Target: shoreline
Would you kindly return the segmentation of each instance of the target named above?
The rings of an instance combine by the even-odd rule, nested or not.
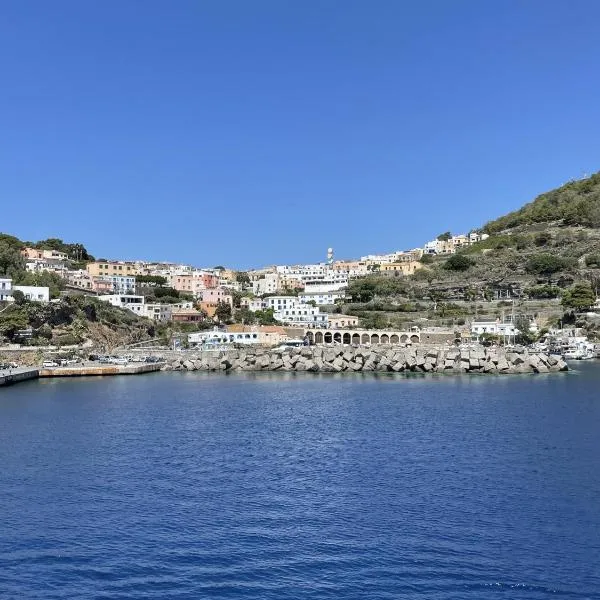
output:
[[[125,366],[107,365],[93,365],[47,368],[27,367],[0,372],[0,387],[40,378],[98,377],[124,375],[137,375],[160,372],[212,372],[233,373],[238,372],[301,373],[383,373],[460,375],[465,374],[486,375],[536,374],[566,372],[571,369],[561,357],[539,353],[530,353],[526,348],[514,348],[507,350],[497,347],[486,348],[479,346],[462,349],[455,347],[419,347],[381,346],[370,348],[308,346],[299,348],[272,349],[254,348],[213,351],[161,352],[162,362],[147,364],[131,363]]]

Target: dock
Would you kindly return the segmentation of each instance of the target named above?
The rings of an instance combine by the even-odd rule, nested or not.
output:
[[[43,378],[52,377],[66,377],[99,376],[131,375],[147,373],[159,371],[164,365],[164,363],[145,363],[143,364],[131,364],[123,366],[106,364],[98,365],[90,365],[61,367],[43,368],[39,370],[39,377]]]
[[[39,378],[39,369],[25,367],[23,368],[17,368],[4,370],[0,370],[0,386],[6,386],[25,381]]]
[[[127,375],[132,375],[148,373],[160,371],[165,363],[140,364],[131,364],[122,366],[105,364],[100,365],[92,364],[76,366],[45,368],[31,368],[29,367],[0,370],[0,387],[10,385],[24,381],[40,378],[63,377],[104,376]]]

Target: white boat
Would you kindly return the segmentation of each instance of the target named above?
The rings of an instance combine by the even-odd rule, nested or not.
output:
[[[594,344],[586,340],[577,340],[570,343],[563,353],[563,358],[566,360],[587,360],[595,358],[595,349]]]

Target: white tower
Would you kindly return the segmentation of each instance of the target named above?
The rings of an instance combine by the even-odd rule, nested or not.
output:
[[[333,263],[333,257],[334,253],[333,248],[328,248],[327,251],[327,264],[330,265]]]

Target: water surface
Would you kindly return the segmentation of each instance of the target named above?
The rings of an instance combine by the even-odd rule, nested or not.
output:
[[[540,376],[425,376],[273,374],[154,374],[145,376],[38,381],[0,389],[0,599],[100,598],[121,599],[245,598],[266,599],[375,599],[600,598],[600,365],[578,364],[579,373]]]

